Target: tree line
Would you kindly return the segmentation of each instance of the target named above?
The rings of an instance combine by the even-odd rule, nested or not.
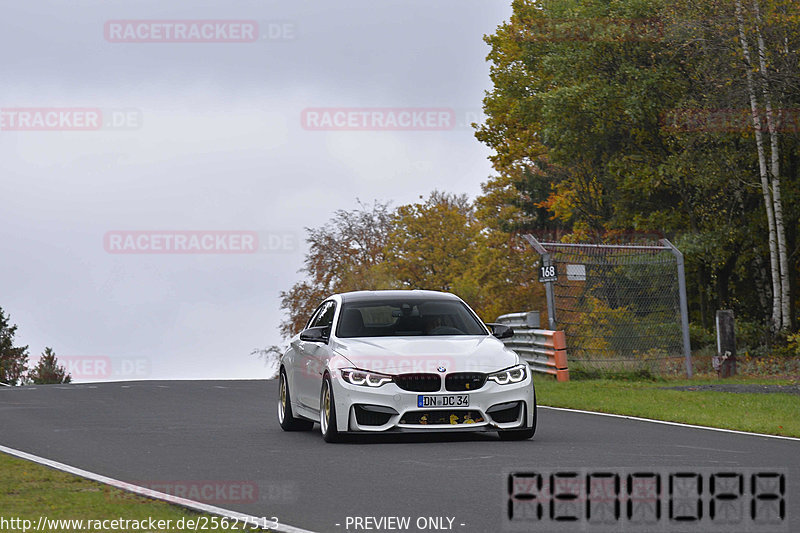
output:
[[[371,204],[360,203],[354,210],[338,210],[326,224],[317,228],[307,228],[309,248],[301,271],[305,277],[281,294],[281,308],[287,313],[279,328],[284,337],[290,337],[300,331],[317,305],[330,294],[358,290],[395,289],[424,289],[454,292],[463,298],[487,321],[511,309],[535,308],[544,301],[543,289],[530,274],[530,265],[538,259],[521,240],[497,227],[493,211],[470,201],[466,196],[434,191],[427,197],[420,197],[418,202],[392,207],[387,203],[376,201]]]
[[[52,348],[46,346],[36,365],[32,368],[28,367],[29,358],[28,346],[15,346],[15,337],[18,325],[10,323],[10,316],[0,308],[0,384],[10,386],[29,384],[48,384],[71,383],[71,376],[64,367],[58,364],[57,356]]]
[[[483,101],[487,120],[477,128],[477,138],[495,150],[492,161],[498,173],[485,188],[498,204],[517,206],[504,223],[515,230],[536,230],[549,223],[584,240],[622,231],[659,232],[669,236],[686,255],[693,321],[710,328],[716,308],[733,308],[739,316],[764,324],[773,334],[791,330],[796,311],[797,248],[800,109],[798,46],[800,42],[800,9],[789,0],[624,0],[618,1],[516,0],[510,20],[484,39],[490,46],[492,89]]]
[[[665,235],[683,251],[686,260],[692,324],[711,330],[715,309],[734,309],[738,319],[762,325],[765,340],[782,337],[795,326],[797,302],[800,142],[800,11],[791,0],[513,0],[511,19],[486,38],[492,85],[483,102],[486,121],[475,126],[477,139],[491,148],[494,172],[474,202],[456,194],[435,191],[418,202],[393,208],[380,202],[337,213],[324,227],[307,228],[309,248],[301,280],[280,296],[287,316],[280,328],[285,337],[297,332],[315,305],[330,293],[356,289],[419,288],[446,290],[459,294],[488,321],[505,312],[544,308],[542,290],[534,278],[537,256],[520,241],[518,234],[531,232],[579,242],[618,242],[644,235]]]

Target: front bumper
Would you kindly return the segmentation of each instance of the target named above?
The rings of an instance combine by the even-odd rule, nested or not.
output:
[[[404,390],[392,382],[375,388],[350,384],[337,375],[332,380],[337,417],[337,429],[341,432],[355,433],[360,432],[406,432],[493,431],[524,428],[533,426],[534,406],[534,390],[531,377],[529,372],[527,378],[521,383],[501,385],[488,380],[479,390],[454,392],[442,389],[436,392],[415,392]],[[418,407],[418,395],[464,395],[469,395],[469,407]]]

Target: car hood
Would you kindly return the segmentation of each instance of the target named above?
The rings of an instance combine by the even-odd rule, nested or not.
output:
[[[511,367],[519,362],[518,356],[513,352],[505,348],[502,342],[491,336],[439,336],[435,337],[383,337],[336,339],[332,347],[341,359],[337,366],[353,366],[361,369],[394,374],[420,372],[489,372]]]

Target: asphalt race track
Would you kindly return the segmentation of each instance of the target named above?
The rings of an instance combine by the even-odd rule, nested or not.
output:
[[[403,434],[334,445],[324,443],[316,426],[314,432],[282,433],[275,417],[277,381],[162,381],[0,388],[0,444],[110,477],[167,492],[256,516],[277,517],[281,523],[319,532],[346,532],[347,517],[411,517],[409,531],[420,531],[415,522],[422,516],[425,529],[485,533],[505,530],[508,471],[560,471],[594,469],[625,472],[626,468],[667,472],[782,470],[786,473],[786,508],[790,518],[760,531],[800,531],[800,442],[545,409],[540,409],[537,434],[532,441],[502,442],[493,434],[419,436]],[[547,531],[557,523],[528,524],[523,531]],[[574,531],[624,530],[616,526],[604,530],[573,523]],[[388,531],[392,529],[356,529],[351,521],[349,531]],[[426,517],[447,517],[440,522]]]

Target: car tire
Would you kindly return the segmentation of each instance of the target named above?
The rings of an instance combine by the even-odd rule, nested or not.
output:
[[[324,377],[320,397],[320,426],[323,438],[328,443],[340,442],[342,437],[337,428],[337,422],[334,398],[330,376],[327,373]]]
[[[524,440],[531,439],[535,434],[537,422],[537,407],[535,390],[534,389],[533,402],[533,417],[532,426],[524,429],[499,431],[498,434],[501,440],[505,441]],[[527,413],[526,411],[523,420],[527,420]]]
[[[278,421],[281,427],[284,431],[310,431],[313,427],[313,422],[306,420],[294,417],[291,406],[291,401],[287,377],[285,371],[281,369],[279,377]]]

